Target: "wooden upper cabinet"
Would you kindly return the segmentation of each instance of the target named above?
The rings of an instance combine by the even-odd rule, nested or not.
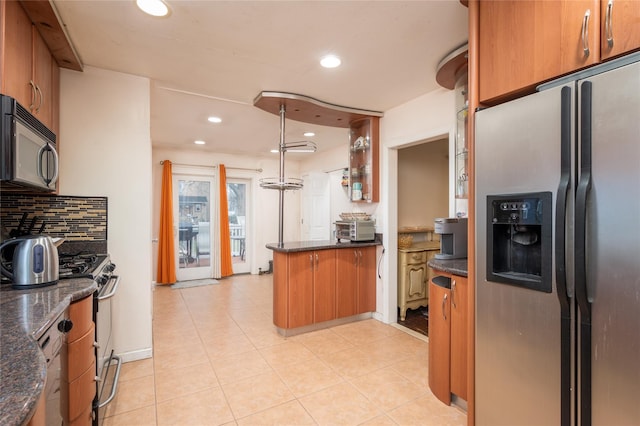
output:
[[[601,5],[601,56],[603,60],[615,57],[631,51],[640,49],[640,1],[636,0],[602,0]]]
[[[1,69],[2,67],[2,93],[13,97],[27,109],[32,102],[32,89],[28,82],[31,78],[33,65],[32,46],[32,26],[29,18],[18,1],[3,1],[0,6],[4,9],[2,32],[2,44],[3,51]]]
[[[51,130],[53,126],[53,103],[54,83],[53,79],[54,75],[53,68],[57,67],[49,50],[43,39],[34,26],[32,26],[33,42],[33,80],[36,87],[36,92],[37,98],[31,112]]]
[[[479,2],[479,99],[481,103],[497,103],[531,90],[539,83],[596,63],[600,60],[600,4],[599,0],[551,1],[515,1],[511,0],[499,1],[488,0]]]
[[[17,101],[50,129],[57,129],[59,94],[59,73],[58,66],[44,40],[21,5],[18,1],[3,1],[0,7],[4,8],[0,25],[2,33],[2,54],[0,68],[2,76],[1,87],[1,93],[14,97]]]

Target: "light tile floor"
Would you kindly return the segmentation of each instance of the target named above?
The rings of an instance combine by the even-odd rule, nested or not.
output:
[[[433,396],[428,387],[428,343],[396,328],[371,319],[286,338],[279,336],[272,322],[272,275],[242,275],[221,280],[220,284],[175,290],[165,286],[157,286],[153,292],[153,358],[123,364],[117,397],[108,407],[105,425],[354,425],[466,425],[466,414],[457,408],[444,405]]]

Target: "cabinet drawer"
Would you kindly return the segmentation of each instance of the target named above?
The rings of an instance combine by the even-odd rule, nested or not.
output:
[[[63,417],[67,423],[73,421],[86,412],[87,408],[92,406],[92,402],[96,393],[96,384],[95,379],[96,375],[95,368],[95,360],[89,368],[79,377],[70,383],[63,381],[61,383],[61,412]]]
[[[70,343],[79,339],[85,335],[94,324],[93,321],[93,296],[87,296],[85,298],[73,303],[69,306],[69,317],[73,324],[71,331],[67,335],[67,342]]]
[[[399,252],[400,257],[399,262],[401,264],[413,264],[426,263],[427,259],[427,251],[418,251],[414,252]]]
[[[88,369],[95,360],[94,341],[95,343],[95,329],[92,322],[88,332],[82,337],[71,343],[67,343],[66,354],[66,363],[65,361],[65,357],[63,357],[63,368],[66,368],[66,373],[63,377],[67,377],[67,381],[72,382]]]

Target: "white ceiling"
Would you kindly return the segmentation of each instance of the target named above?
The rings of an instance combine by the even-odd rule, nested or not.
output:
[[[437,88],[435,73],[440,60],[467,40],[467,10],[458,0],[422,1],[167,1],[172,11],[168,18],[153,18],[138,11],[134,1],[79,1],[55,0],[55,5],[83,64],[151,78],[151,134],[153,146],[204,150],[222,153],[268,155],[269,149],[277,148],[279,139],[279,117],[253,106],[253,100],[262,90],[297,93],[334,104],[383,112]],[[347,130],[286,120],[286,141],[314,140],[321,151],[346,142]],[[337,54],[344,61],[341,67],[329,70],[319,67],[319,57],[329,53]],[[224,122],[214,125],[205,120],[210,115],[220,116]],[[316,131],[316,137],[306,139],[301,133],[308,130]],[[206,146],[193,145],[195,139],[206,140]]]

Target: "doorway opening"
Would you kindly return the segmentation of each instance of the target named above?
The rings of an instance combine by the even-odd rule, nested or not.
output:
[[[230,238],[231,240],[231,250],[233,270],[234,274],[250,273],[250,259],[251,253],[249,249],[248,239],[250,222],[248,219],[248,212],[250,211],[251,189],[251,180],[247,179],[227,177],[226,181]]]
[[[448,135],[440,138],[420,141],[398,150],[398,176],[397,207],[398,231],[412,236],[412,244],[408,247],[398,248],[398,277],[397,281],[398,295],[398,324],[424,335],[428,335],[429,281],[433,274],[427,263],[439,250],[439,236],[433,232],[435,218],[448,217],[450,209],[450,152]]]
[[[192,280],[208,278],[212,276],[211,262],[212,232],[211,221],[214,198],[213,194],[214,186],[213,177],[207,176],[173,174],[174,237],[176,242],[176,256],[177,264],[176,275],[178,281]]]

